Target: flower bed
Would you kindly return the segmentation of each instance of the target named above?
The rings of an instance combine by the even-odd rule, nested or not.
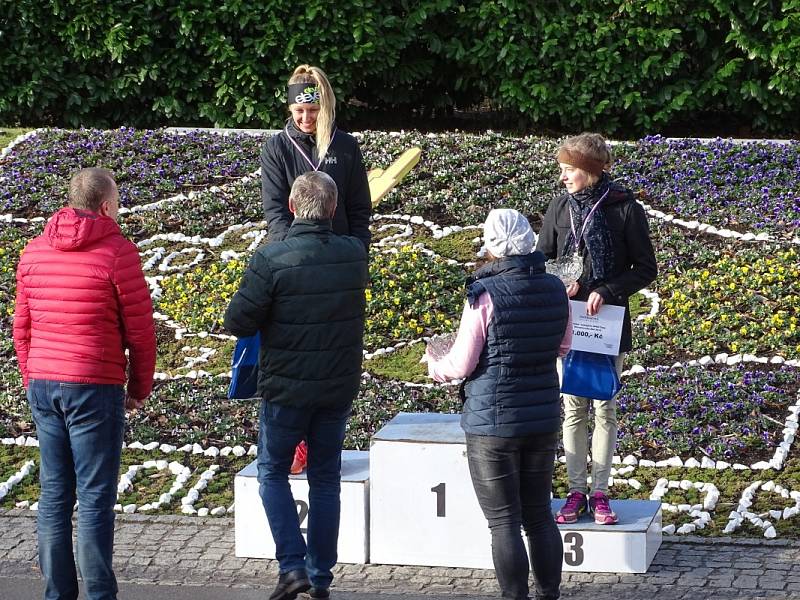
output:
[[[795,248],[781,249],[773,247],[761,248],[746,247],[728,251],[704,266],[677,268],[664,274],[659,280],[658,290],[661,295],[661,311],[656,317],[645,321],[644,334],[654,354],[671,357],[694,356],[718,352],[762,354],[783,354],[788,357],[800,357],[800,331],[797,324],[800,311],[800,255]]]
[[[557,145],[554,140],[534,137],[517,138],[497,133],[471,134],[424,135],[416,132],[388,133],[370,131],[363,134],[361,143],[367,165],[385,168],[403,151],[411,146],[421,147],[423,158],[400,187],[393,191],[381,204],[382,212],[395,211],[419,215],[443,225],[469,225],[482,223],[489,207],[502,206],[516,209],[532,217],[543,212],[551,198],[562,191],[557,179],[558,171],[554,158]]]
[[[369,350],[383,347],[398,341],[407,341],[452,330],[454,317],[463,305],[464,270],[451,265],[436,257],[430,257],[409,246],[403,246],[398,253],[373,253],[370,262],[371,287],[366,291],[368,316],[365,331],[365,345]]]
[[[647,296],[636,297],[635,348],[625,364],[642,366],[627,373],[619,400],[619,453],[638,463],[617,467],[613,489],[615,496],[647,498],[658,489],[665,504],[682,508],[665,512],[665,525],[683,533],[703,522],[702,534],[724,532],[731,508],[755,481],[772,481],[790,491],[800,490],[800,468],[792,438],[796,430],[799,370],[796,364],[761,364],[739,354],[800,358],[797,320],[800,315],[800,249],[792,240],[796,233],[796,144],[739,146],[726,142],[673,142],[649,137],[634,144],[617,145],[615,172],[657,210],[731,229],[769,233],[770,241],[725,237],[703,227],[690,228],[651,211],[650,226],[661,273]],[[0,433],[0,437],[31,435],[33,428],[15,362],[10,335],[15,270],[20,249],[44,224],[12,218],[47,217],[71,169],[101,159],[117,173],[128,204],[139,208],[119,217],[124,231],[138,243],[158,313],[159,376],[146,409],[130,415],[126,439],[207,447],[251,446],[257,436],[257,403],[226,400],[232,339],[221,329],[222,315],[250,256],[263,236],[259,178],[247,175],[257,168],[260,139],[247,136],[218,137],[118,130],[111,132],[47,132],[27,140],[0,162],[0,199],[13,187],[9,216],[0,221]],[[384,201],[372,224],[371,283],[367,298],[365,375],[346,434],[346,448],[367,449],[371,435],[398,412],[459,412],[461,405],[455,386],[430,385],[420,360],[424,337],[455,330],[464,300],[463,280],[478,261],[480,230],[461,227],[481,224],[490,207],[509,206],[519,209],[537,226],[549,200],[561,190],[553,157],[556,141],[488,133],[481,135],[364,132],[360,137],[367,165],[384,168],[410,144],[422,147],[422,161]],[[169,456],[166,468],[158,451],[125,450],[124,469],[139,465],[120,506],[153,504],[173,487],[176,463],[192,471],[183,489],[150,511],[181,512],[191,487],[200,484],[192,510],[229,507],[232,475],[253,456],[222,461],[203,455]],[[36,449],[5,446],[0,452],[0,474],[20,469]],[[794,502],[768,488],[754,488],[755,515]],[[29,472],[0,505],[36,500],[35,478]],[[694,509],[712,486],[719,488],[720,502],[707,521]],[[733,529],[733,535],[764,535],[767,529],[746,515]],[[777,536],[798,536],[796,517],[770,519]],[[144,207],[189,189],[195,194]],[[561,467],[555,484],[559,493],[566,484]],[[661,478],[684,486],[663,489]],[[197,166],[212,155],[212,165]]]
[[[783,427],[789,407],[796,404],[800,390],[800,370],[783,366],[742,363],[731,367],[712,367],[660,368],[624,378],[625,386],[617,398],[619,423],[618,452],[656,460],[677,456],[684,458],[704,456],[747,464],[770,459],[775,448],[783,439]]]
[[[800,229],[800,143],[777,144],[768,142],[742,143],[720,139],[707,141],[689,140],[671,140],[658,136],[651,136],[641,140],[628,152],[618,168],[618,175],[628,186],[641,191],[647,203],[685,219],[694,219],[741,232],[765,231],[780,238],[790,239],[798,236]]]
[[[3,164],[3,177],[0,181],[0,212],[13,212],[23,216],[51,212],[65,203],[69,177],[82,166],[91,165],[109,168],[115,175],[119,184],[121,206],[128,207],[150,203],[179,192],[230,182],[258,169],[258,154],[263,138],[252,136],[223,136],[199,132],[184,134],[169,133],[162,130],[137,130],[125,127],[114,130],[49,130],[41,132],[15,148]]]

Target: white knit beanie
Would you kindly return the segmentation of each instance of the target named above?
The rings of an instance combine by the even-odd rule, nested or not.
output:
[[[520,213],[513,209],[492,209],[487,217],[484,226],[484,246],[494,257],[502,257],[514,255],[524,255],[529,254],[534,250],[536,242],[536,236],[526,218]]]

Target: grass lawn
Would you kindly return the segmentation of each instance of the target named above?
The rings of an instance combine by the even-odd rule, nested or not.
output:
[[[30,128],[9,128],[0,126],[0,148],[4,148],[6,146],[18,136],[30,130]]]

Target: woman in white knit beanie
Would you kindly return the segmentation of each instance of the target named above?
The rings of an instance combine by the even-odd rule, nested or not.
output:
[[[430,376],[437,381],[465,378],[462,397],[465,402],[461,422],[466,435],[467,458],[473,486],[491,531],[493,563],[503,599],[526,600],[530,597],[529,568],[533,567],[536,599],[554,600],[559,597],[563,545],[551,512],[550,498],[560,419],[560,391],[555,359],[566,354],[571,342],[571,326],[566,290],[560,279],[545,272],[545,255],[534,250],[536,238],[527,219],[515,209],[494,209],[489,214],[484,225],[484,244],[489,260],[468,279],[467,298],[454,345],[446,355],[438,359],[433,352],[426,352]],[[532,547],[530,567],[521,532],[523,527]]]
[[[490,210],[484,225],[484,245],[486,249],[493,257],[497,258],[509,256],[530,254],[535,247],[537,238],[528,221],[522,214],[513,209],[502,208]]]

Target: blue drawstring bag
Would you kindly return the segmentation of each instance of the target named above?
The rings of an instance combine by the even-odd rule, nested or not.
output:
[[[245,399],[257,397],[257,387],[260,344],[260,334],[257,333],[253,336],[237,339],[232,358],[232,375],[228,393],[228,399]]]
[[[562,380],[561,393],[599,400],[612,400],[621,389],[621,383],[616,369],[614,356],[583,351],[571,350],[562,361]]]

